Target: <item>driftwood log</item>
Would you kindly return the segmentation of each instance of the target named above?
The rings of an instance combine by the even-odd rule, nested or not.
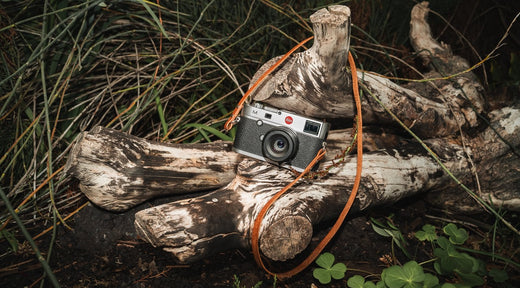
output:
[[[72,151],[66,169],[80,180],[82,190],[93,203],[107,210],[123,211],[154,197],[197,191],[211,191],[204,195],[148,208],[135,214],[135,229],[145,240],[170,252],[181,262],[192,262],[226,249],[250,247],[250,232],[255,217],[269,198],[293,179],[292,172],[269,164],[238,155],[231,150],[231,143],[187,144],[176,145],[152,142],[109,129],[98,127],[89,132],[84,132]],[[482,88],[472,73],[467,72],[448,79],[400,86],[380,76],[363,72],[358,78],[365,89],[374,95],[420,137],[454,175],[492,205],[520,212],[520,164],[518,150],[520,143],[520,107],[506,107],[486,114]],[[305,52],[296,54],[265,81],[253,96],[255,100],[310,116],[326,118],[352,118],[354,112],[348,71],[344,70],[350,29],[350,10],[344,6],[333,6],[311,15],[315,37],[314,45]],[[427,192],[431,195],[442,195],[443,202],[456,209],[473,211],[481,208],[448,175],[419,143],[407,137],[392,134],[384,126],[398,126],[374,97],[365,96],[363,100],[363,116],[366,127],[362,182],[353,210],[359,210],[396,201],[413,194]],[[317,225],[336,218],[347,199],[355,176],[355,155],[350,155],[321,179],[305,179],[277,201],[267,214],[260,231],[260,247],[263,254],[274,261],[291,259],[306,248]],[[424,2],[416,5],[412,11],[410,39],[425,63],[435,63],[426,77],[455,74],[470,67],[465,60],[452,54],[448,46],[440,44],[432,38],[427,22],[428,4]],[[328,166],[334,157],[350,143],[351,131],[343,130],[329,133],[327,158],[320,167]],[[255,78],[271,65],[272,60],[258,71]],[[489,122],[480,120],[483,115]]]

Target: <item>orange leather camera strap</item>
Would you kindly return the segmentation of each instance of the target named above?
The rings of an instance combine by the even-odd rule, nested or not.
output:
[[[276,273],[269,270],[264,264],[261,257],[259,246],[259,234],[262,221],[265,215],[274,202],[279,198],[295,184],[306,174],[310,171],[313,166],[325,156],[325,148],[320,149],[315,157],[302,173],[301,173],[290,183],[274,195],[263,207],[255,219],[251,234],[251,243],[253,256],[258,265],[262,267],[266,272],[278,278],[286,278],[294,276],[303,270],[311,264],[323,250],[334,236],[344,221],[356,197],[360,184],[362,168],[362,126],[361,103],[358,84],[357,71],[354,60],[351,53],[349,51],[348,58],[352,79],[353,94],[355,100],[357,116],[356,126],[357,132],[357,159],[356,174],[353,187],[346,204],[343,209],[338,218],[330,230],[311,253],[299,265],[288,271],[280,273]],[[295,51],[314,37],[309,37],[301,42],[289,51],[264,73],[260,77],[249,89],[243,96],[239,102],[232,115],[225,124],[225,129],[231,129],[237,116],[238,116],[246,99],[257,86],[273,71],[280,65]]]

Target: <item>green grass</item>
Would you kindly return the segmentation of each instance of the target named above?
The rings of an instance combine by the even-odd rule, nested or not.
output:
[[[128,132],[144,138],[169,142],[195,142],[221,139],[230,140],[230,135],[223,134],[222,125],[257,69],[267,60],[283,53],[296,42],[310,35],[308,29],[308,15],[331,2],[325,1],[308,1],[304,3],[276,4],[269,1],[242,2],[206,1],[160,1],[160,7],[154,1],[70,1],[56,0],[43,3],[28,1],[5,1],[0,4],[0,34],[2,46],[0,68],[0,149],[0,185],[24,225],[41,224],[33,233],[37,234],[55,223],[63,222],[63,213],[67,214],[85,202],[74,181],[62,172],[71,147],[79,133],[100,125]],[[9,212],[3,204],[0,208],[1,230],[17,232],[19,228],[12,220]]]
[[[160,1],[160,7],[156,1],[104,1],[100,0],[80,1],[49,0],[51,1],[0,1],[0,136],[0,187],[7,199],[0,206],[0,235],[15,235],[9,241],[22,242],[30,239],[20,233],[30,225],[32,237],[56,223],[66,224],[64,217],[86,202],[75,182],[62,172],[68,154],[78,134],[99,125],[125,131],[137,136],[160,141],[182,143],[231,139],[233,135],[225,134],[222,127],[226,118],[260,66],[271,58],[281,55],[301,40],[311,36],[309,17],[316,10],[334,3],[346,4],[352,7],[354,28],[351,45],[364,69],[391,76],[419,77],[411,68],[415,60],[408,43],[408,26],[410,9],[415,2],[410,0],[392,1],[325,1],[321,0],[291,1]],[[443,8],[447,14],[460,1],[432,1],[432,8]],[[15,220],[7,204],[12,206],[19,219]],[[17,242],[9,248],[15,251]],[[10,251],[0,251],[0,257]]]

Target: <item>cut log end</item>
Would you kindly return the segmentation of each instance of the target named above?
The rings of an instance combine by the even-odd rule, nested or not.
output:
[[[311,23],[316,23],[320,24],[324,23],[328,25],[333,25],[337,26],[342,25],[350,18],[351,14],[350,8],[346,6],[342,5],[332,5],[328,7],[320,9],[315,13],[310,16]]]
[[[300,216],[287,216],[273,223],[263,231],[260,241],[260,247],[262,252],[270,259],[277,261],[285,261],[293,258],[305,249],[309,244],[311,240],[313,231],[311,222],[307,218]]]

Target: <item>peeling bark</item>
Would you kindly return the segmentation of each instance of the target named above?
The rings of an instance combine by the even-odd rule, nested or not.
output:
[[[80,189],[93,203],[102,208],[111,211],[124,211],[152,198],[167,195],[183,194],[193,192],[209,190],[225,186],[235,177],[236,165],[245,157],[231,150],[232,142],[217,142],[201,144],[169,144],[150,141],[111,129],[101,127],[97,127],[88,132],[84,132],[77,140],[68,159],[66,167],[67,173],[80,180]],[[334,131],[328,137],[328,145],[330,152],[326,161],[331,161],[334,156],[340,153],[347,143],[351,141],[348,136],[352,132]],[[369,138],[374,140],[372,146],[376,145],[375,134],[368,131]],[[385,142],[396,141],[395,138],[389,137]],[[383,140],[377,140],[378,145],[384,146]]]

